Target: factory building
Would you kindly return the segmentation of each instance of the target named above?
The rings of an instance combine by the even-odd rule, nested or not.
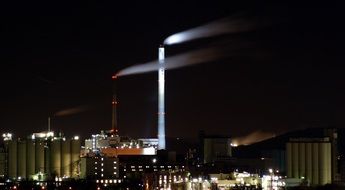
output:
[[[6,156],[5,160],[7,160],[4,175],[13,180],[18,180],[25,179],[42,181],[47,179],[56,177],[61,178],[68,178],[72,177],[75,178],[79,176],[80,152],[80,139],[76,136],[70,140],[61,135],[55,136],[53,132],[49,132],[35,133],[25,139],[17,138],[19,139],[13,139],[11,134],[4,134],[3,136]]]
[[[232,156],[231,149],[231,139],[228,137],[208,136],[203,136],[201,140],[202,142],[202,152],[203,162],[205,163],[209,163],[214,162],[228,158]]]
[[[156,155],[157,151],[158,139],[132,139],[128,137],[121,137],[114,133],[113,134],[113,130],[108,131],[101,131],[101,133],[92,135],[90,139],[85,139],[85,146],[83,146],[80,154],[81,158],[81,173],[80,177],[83,178],[93,179],[112,180],[121,178],[124,176],[120,176],[120,165],[119,160],[121,156],[143,156]],[[124,166],[126,164],[120,163]]]
[[[82,178],[95,179],[115,179],[119,178],[119,165],[118,158],[116,157],[99,156],[95,156],[93,157],[82,157],[81,160],[81,173],[80,177]]]
[[[286,169],[288,178],[295,178],[304,179],[308,181],[310,185],[324,185],[332,182],[334,176],[332,176],[332,144],[329,137],[322,138],[301,138],[291,139],[286,145],[286,155],[287,167]]]

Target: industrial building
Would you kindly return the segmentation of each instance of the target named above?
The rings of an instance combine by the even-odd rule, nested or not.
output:
[[[70,139],[66,138],[61,134],[56,136],[51,130],[47,132],[35,133],[26,138],[22,139],[23,138],[14,139],[11,134],[8,133],[3,135],[5,150],[5,160],[7,160],[4,165],[5,170],[3,175],[10,179],[17,180],[25,179],[42,181],[48,178],[75,178],[79,176],[80,152],[80,141],[78,135]]]
[[[95,157],[82,157],[81,160],[81,172],[80,176],[81,178],[96,179],[115,179],[119,178],[119,162],[117,157],[116,157],[115,157],[93,156]]]
[[[286,144],[287,178],[295,178],[304,179],[308,181],[312,185],[324,185],[332,182],[332,147],[331,142],[329,136],[324,138],[301,138],[291,139]]]
[[[201,139],[202,142],[201,146],[202,151],[201,152],[203,160],[203,163],[210,163],[218,161],[229,158],[233,155],[232,154],[231,140],[229,137],[211,136],[202,136]]]

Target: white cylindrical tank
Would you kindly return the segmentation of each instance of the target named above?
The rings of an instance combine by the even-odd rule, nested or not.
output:
[[[17,177],[20,178],[26,178],[26,153],[27,155],[26,148],[26,141],[18,140],[17,149],[18,147],[17,160],[17,168],[18,166]]]
[[[61,140],[59,139],[53,139],[51,142],[50,159],[50,173],[59,177],[61,176]]]
[[[71,141],[68,139],[62,141],[62,144],[61,162],[62,176],[70,177],[71,175]]]
[[[8,177],[11,179],[13,179],[17,177],[17,141],[15,140],[12,140],[8,141]]]
[[[81,147],[80,139],[78,138],[73,138],[71,141],[71,174],[73,178],[79,177],[79,171],[80,153],[80,145]]]
[[[30,139],[28,139],[27,142],[27,147],[26,162],[27,170],[26,168],[27,173],[26,175],[28,179],[32,179],[32,178],[35,173],[35,144],[34,140]]]

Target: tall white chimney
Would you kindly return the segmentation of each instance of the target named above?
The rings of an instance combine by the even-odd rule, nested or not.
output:
[[[158,150],[166,149],[165,130],[165,99],[164,101],[165,95],[165,64],[164,60],[165,58],[164,47],[161,45],[158,52],[159,56],[158,58],[159,62],[158,79]]]

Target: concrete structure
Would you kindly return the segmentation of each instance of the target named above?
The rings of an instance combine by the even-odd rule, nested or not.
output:
[[[75,137],[71,140],[67,140],[61,135],[55,137],[53,132],[43,132],[41,133],[35,133],[26,139],[20,139],[8,138],[4,138],[5,146],[5,156],[4,176],[7,175],[10,179],[19,180],[24,179],[45,180],[46,177],[79,177],[80,151],[80,141],[78,137]]]
[[[71,176],[72,178],[76,178],[79,177],[80,173],[80,166],[79,168],[80,161],[81,143],[79,137],[75,136],[71,141]]]
[[[323,185],[332,182],[332,160],[331,162],[332,154],[331,143],[329,137],[323,138],[304,138],[292,139],[286,144],[287,178],[303,178],[307,180],[311,185]]]
[[[6,147],[0,147],[0,178],[6,177],[4,176],[8,174],[6,172],[7,170],[7,154],[5,148]]]
[[[64,176],[71,176],[71,171],[72,167],[71,156],[72,158],[71,151],[71,140],[69,139],[65,139],[67,140],[62,141],[61,148],[61,175]]]
[[[206,163],[214,162],[223,158],[227,158],[232,156],[231,149],[231,139],[227,137],[213,137],[209,136],[211,137],[203,137],[202,141],[203,151],[203,162]]]
[[[20,178],[26,178],[26,167],[27,169],[26,162],[26,158],[27,152],[26,141],[24,140],[18,140],[17,145],[17,164],[18,170],[17,177]]]
[[[165,131],[165,60],[164,62],[165,56],[164,47],[160,45],[158,53],[159,57],[158,58],[159,62],[158,79],[158,138],[159,140],[158,149],[161,150],[166,148]]]
[[[35,154],[36,156],[35,149],[35,141],[31,139],[28,139],[26,143],[26,152],[27,150],[26,159],[26,175],[28,178],[32,178],[35,173]]]
[[[7,150],[8,148],[8,177],[11,179],[13,179],[17,177],[17,141],[10,140],[6,142],[6,143],[8,147]]]

